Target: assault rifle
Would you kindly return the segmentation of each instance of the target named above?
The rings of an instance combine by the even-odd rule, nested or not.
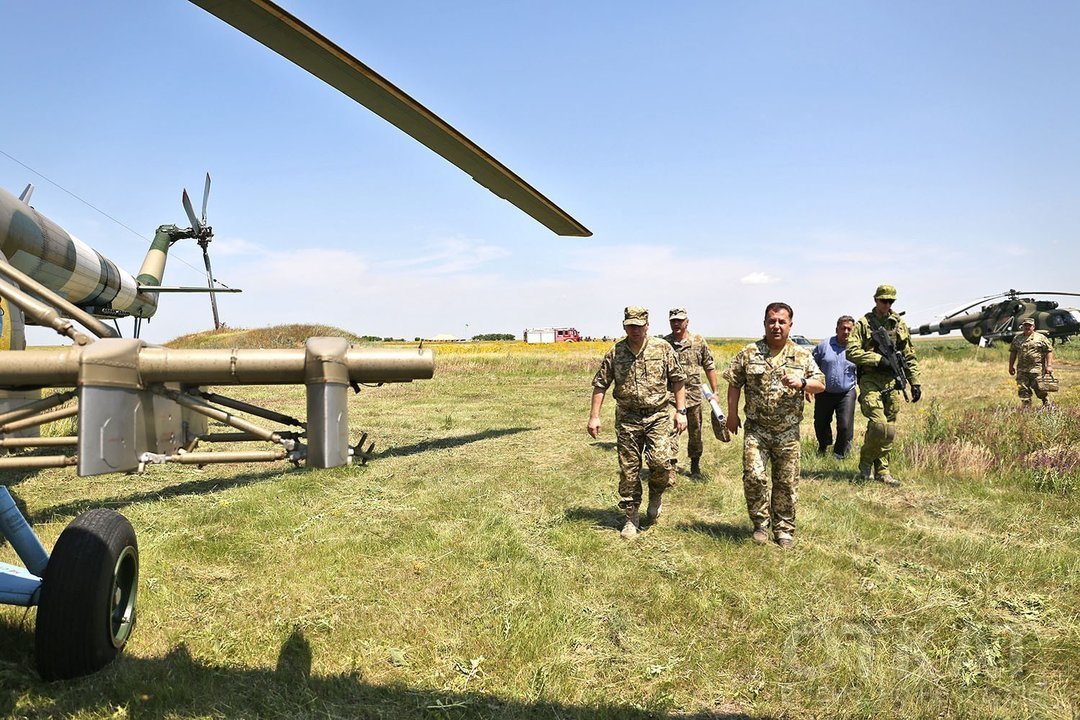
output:
[[[897,349],[895,344],[884,327],[879,325],[871,330],[871,336],[873,343],[886,362],[895,379],[894,387],[885,389],[882,393],[887,393],[900,390],[906,402],[910,400],[907,388],[910,383],[911,371],[906,358]]]

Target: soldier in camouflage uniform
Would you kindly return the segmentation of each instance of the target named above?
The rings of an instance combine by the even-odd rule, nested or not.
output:
[[[646,515],[654,522],[661,514],[663,493],[672,484],[675,472],[672,454],[673,434],[686,430],[685,375],[671,346],[662,340],[648,337],[648,311],[638,306],[630,306],[624,309],[624,327],[627,337],[615,344],[604,357],[592,383],[593,389],[591,408],[587,429],[592,438],[598,438],[601,426],[600,413],[607,389],[614,383],[616,437],[620,468],[619,487],[620,507],[626,516],[621,534],[626,540],[635,537],[640,527],[639,510],[642,498],[640,475],[643,453],[649,468],[649,501]]]
[[[672,332],[663,337],[675,350],[686,376],[686,401],[687,415],[688,453],[690,460],[690,474],[695,477],[700,477],[700,458],[703,452],[702,433],[702,395],[700,371],[704,370],[711,391],[715,395],[717,391],[717,376],[714,359],[706,342],[702,336],[690,333],[688,329],[688,315],[685,308],[675,308],[669,311],[669,322]],[[672,451],[677,463],[679,447],[678,436],[673,438]]]
[[[1052,374],[1053,358],[1053,347],[1048,338],[1035,330],[1034,319],[1026,318],[1022,323],[1022,334],[1015,337],[1010,345],[1009,364],[1009,374],[1015,376],[1019,395],[1023,407],[1030,407],[1033,393],[1042,401],[1043,405],[1050,405],[1048,394],[1039,387],[1038,381],[1041,375]]]
[[[800,470],[800,425],[806,394],[815,394],[825,389],[824,376],[808,350],[788,340],[794,311],[785,303],[772,303],[765,308],[765,338],[743,348],[732,360],[724,375],[729,384],[728,395],[727,428],[734,435],[741,424],[738,409],[742,389],[747,390],[744,408],[746,415],[743,457],[743,483],[748,512],[753,526],[753,540],[761,545],[769,542],[768,529],[771,521],[775,542],[785,550],[794,545],[795,508]],[[772,493],[768,492],[767,464],[771,465]]]
[[[882,326],[886,329],[898,352],[906,358],[911,372],[911,402],[918,402],[921,397],[918,362],[907,324],[891,309],[897,294],[895,286],[881,284],[875,291],[875,308],[857,320],[848,340],[846,356],[848,360],[857,366],[860,408],[868,423],[860,455],[860,464],[857,482],[874,478],[894,488],[901,484],[890,472],[890,456],[895,436],[901,392],[894,390],[895,376],[873,342],[871,334],[876,327]]]

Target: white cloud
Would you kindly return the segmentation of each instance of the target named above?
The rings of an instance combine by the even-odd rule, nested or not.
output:
[[[386,269],[408,268],[415,272],[433,275],[453,274],[468,271],[490,262],[510,256],[510,252],[502,247],[488,243],[461,238],[450,238],[433,242],[421,249],[418,255],[407,259],[390,261],[382,264]]]
[[[755,285],[774,284],[779,282],[779,278],[774,277],[762,272],[753,272],[741,278],[740,279],[740,283],[748,285]]]
[[[266,251],[264,247],[256,243],[240,237],[229,237],[215,237],[209,247],[211,257],[218,256],[246,256],[255,255]]]
[[[860,314],[871,308],[873,288],[884,282],[900,288],[900,303],[911,326],[934,319],[942,310],[998,288],[986,286],[1001,283],[1001,259],[974,253],[957,262],[945,248],[907,247],[904,252],[882,255],[877,246],[865,247],[850,238],[813,239],[810,232],[800,242],[795,260],[783,266],[784,278],[760,271],[761,256],[718,241],[703,247],[684,246],[678,237],[664,245],[589,243],[511,248],[484,240],[450,237],[403,249],[368,244],[364,249],[299,248],[284,252],[263,250],[235,262],[214,263],[216,274],[244,293],[218,297],[222,319],[233,326],[254,327],[294,322],[326,323],[359,334],[412,338],[445,333],[463,337],[492,331],[519,334],[525,326],[575,326],[586,335],[614,337],[620,333],[623,306],[641,304],[652,312],[651,333],[666,333],[668,308],[688,307],[693,331],[713,336],[753,336],[760,333],[763,308],[772,301],[788,302],[796,311],[795,331],[816,339],[829,335],[839,314]],[[145,333],[150,341],[163,341],[210,325],[206,296],[170,298]],[[1009,276],[1010,285],[1031,282]]]

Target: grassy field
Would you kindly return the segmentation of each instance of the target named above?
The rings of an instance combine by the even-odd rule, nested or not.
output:
[[[798,545],[791,553],[752,544],[742,493],[740,445],[706,440],[703,482],[681,476],[659,523],[630,543],[619,539],[612,401],[608,398],[599,442],[585,434],[591,379],[605,345],[464,344],[438,347],[435,380],[369,389],[351,401],[351,432],[370,431],[378,457],[368,465],[324,471],[266,466],[155,467],[144,474],[80,479],[69,470],[0,475],[21,502],[47,547],[78,512],[103,505],[124,512],[138,531],[142,561],[138,629],[123,656],[103,672],[77,681],[43,684],[33,672],[33,613],[0,606],[0,716],[100,718],[364,717],[467,718],[829,718],[834,717],[1077,718],[1080,700],[1080,350],[1058,348],[1058,409],[1020,413],[1003,348],[976,349],[959,341],[921,342],[924,400],[903,408],[895,471],[904,485],[851,484],[856,462],[816,458],[809,418],[804,424],[804,467],[798,507]],[[252,388],[230,393],[302,416],[303,388]],[[725,363],[740,345],[726,340],[713,347]],[[11,548],[1,546],[0,561],[15,562]]]

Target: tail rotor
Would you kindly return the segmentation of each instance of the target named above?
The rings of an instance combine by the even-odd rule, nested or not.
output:
[[[212,228],[207,224],[207,209],[211,180],[208,172],[205,181],[201,209],[201,219],[196,216],[189,196],[185,188],[182,194],[182,203],[185,211],[191,223],[192,235],[196,240],[201,249],[206,270],[208,286],[211,290],[215,289],[216,281],[213,276],[208,250],[208,246],[213,236]],[[215,330],[221,328],[215,293],[209,292]]]

